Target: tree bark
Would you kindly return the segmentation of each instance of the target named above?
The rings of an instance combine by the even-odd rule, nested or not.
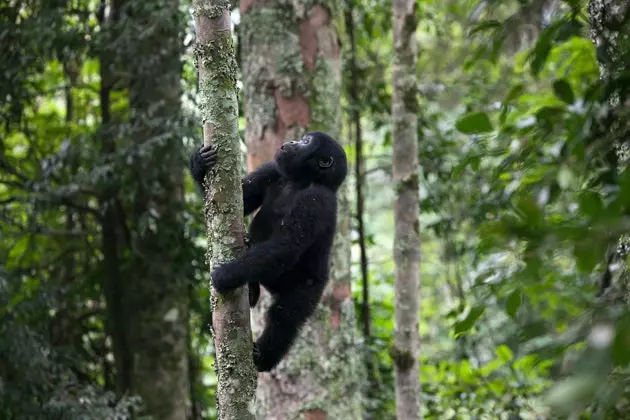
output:
[[[630,0],[591,0],[588,5],[588,11],[591,28],[590,35],[596,47],[601,79],[605,83],[613,81],[627,71],[630,64]],[[630,126],[628,116],[630,109],[630,104],[626,93],[620,94],[620,89],[616,89],[609,94],[608,101],[609,106],[608,125],[604,130],[601,140],[610,145],[606,159],[612,171],[619,174],[630,162],[630,143],[628,139],[630,132]],[[630,280],[623,258],[627,255],[627,235],[622,235],[617,241],[612,253],[607,256],[606,269],[602,282],[600,292],[610,294],[609,299],[627,299],[624,290],[628,290],[627,285]],[[612,276],[612,266],[621,261],[624,269],[618,271],[619,275]],[[613,293],[606,289],[612,286]]]
[[[396,412],[399,419],[411,420],[420,418],[419,349],[419,292],[420,258],[419,211],[419,179],[417,117],[418,112],[416,70],[417,58],[416,27],[416,0],[393,0],[393,41],[394,51],[392,69],[393,91],[392,105],[393,163],[393,176],[396,195],[394,211],[395,224],[394,255],[396,270],[395,294],[396,298],[395,337],[391,352],[395,366],[396,386]]]
[[[127,334],[126,323],[128,318],[127,309],[124,303],[124,279],[122,278],[119,243],[121,242],[119,236],[121,221],[117,210],[120,204],[116,189],[110,187],[100,196],[100,205],[102,209],[101,225],[103,262],[103,277],[101,285],[106,304],[106,312],[105,323],[107,332],[111,339],[115,370],[114,380],[116,393],[120,396],[131,390],[131,373],[132,369],[131,354]],[[120,1],[112,1],[109,5],[109,14],[105,15],[108,8],[107,0],[101,0],[98,17],[102,37],[99,68],[101,81],[99,94],[101,114],[101,129],[102,137],[100,154],[104,157],[114,156],[116,149],[115,139],[111,132],[112,119],[111,102],[111,92],[115,83],[114,78],[110,70],[113,66],[115,61],[115,53],[110,46],[115,35],[122,5]]]
[[[130,68],[129,95],[132,148],[128,155],[134,183],[134,189],[130,208],[133,237],[131,261],[132,274],[126,279],[124,299],[129,316],[125,323],[131,356],[131,391],[142,397],[146,413],[156,419],[173,420],[187,420],[189,414],[187,337],[189,301],[188,280],[178,268],[182,264],[188,263],[182,253],[183,247],[173,246],[185,241],[183,229],[183,168],[181,136],[177,129],[181,121],[181,105],[180,21],[178,0],[153,0],[145,2],[126,2],[124,12],[128,15],[123,30],[131,41],[122,52],[128,54],[125,65]]]
[[[310,130],[324,130],[339,140],[341,118],[340,99],[340,47],[333,21],[339,11],[340,1],[327,2],[329,8],[301,0],[288,4],[279,0],[263,1],[241,0],[240,6],[246,128],[245,134],[248,147],[248,171],[271,159],[279,146],[288,139],[295,139]],[[289,354],[272,372],[259,374],[257,418],[269,420],[301,418],[308,419],[361,419],[360,386],[362,362],[357,346],[357,332],[350,285],[349,207],[346,188],[342,187],[338,194],[339,203],[338,224],[331,267],[331,280],[317,311],[301,332]],[[254,331],[260,333],[264,325],[264,313],[269,303],[269,296],[263,289],[262,299],[254,311]]]
[[[231,29],[229,2],[222,0],[194,0],[194,9],[197,42],[195,48],[199,79],[204,138],[204,144],[214,144],[220,152],[214,171],[222,176],[209,177],[210,191],[206,198],[207,231],[210,252],[207,260],[210,266],[233,259],[245,251],[241,178],[242,165],[238,132],[238,107],[236,85],[237,67]],[[215,366],[218,378],[217,405],[220,419],[239,420],[253,419],[253,402],[256,385],[256,373],[252,356],[252,340],[247,286],[220,296],[211,288],[213,321],[212,325],[216,354]]]

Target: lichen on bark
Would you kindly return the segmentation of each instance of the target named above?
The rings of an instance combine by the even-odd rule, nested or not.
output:
[[[217,162],[207,179],[210,183],[210,192],[206,198],[207,233],[211,254],[207,256],[210,267],[235,258],[245,251],[241,178],[241,157],[238,134],[238,107],[236,85],[237,68],[230,24],[229,3],[224,0],[194,0],[197,41],[195,52],[199,73],[200,112],[203,120],[204,144],[213,144],[219,151]],[[211,301],[213,317],[212,328],[216,351],[215,366],[218,378],[217,405],[220,419],[241,420],[253,419],[253,412],[256,383],[256,375],[252,355],[252,343],[247,286],[219,296],[211,287]]]

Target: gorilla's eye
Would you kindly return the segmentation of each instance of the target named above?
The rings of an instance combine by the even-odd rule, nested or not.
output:
[[[318,165],[321,168],[327,168],[332,166],[334,162],[333,158],[331,157],[327,157],[329,158],[324,158],[319,160]]]

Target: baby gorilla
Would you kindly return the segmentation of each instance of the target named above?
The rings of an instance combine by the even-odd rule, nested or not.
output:
[[[316,309],[328,281],[330,252],[336,227],[337,200],[336,192],[347,176],[347,160],[343,148],[324,132],[310,132],[299,141],[284,143],[275,156],[275,160],[262,165],[242,180],[245,216],[260,208],[250,224],[249,233],[250,246],[244,255],[237,259],[215,267],[210,276],[216,290],[221,293],[249,284],[250,290],[250,305],[255,306],[259,297],[261,284],[271,293],[273,302],[267,313],[265,329],[254,344],[254,360],[258,371],[268,371],[275,367],[289,350],[300,329]],[[190,169],[193,177],[203,190],[204,176],[216,163],[217,150],[211,146],[205,146],[190,156]]]

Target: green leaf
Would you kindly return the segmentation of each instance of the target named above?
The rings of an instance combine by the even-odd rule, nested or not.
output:
[[[630,317],[628,312],[617,321],[616,330],[616,335],[612,345],[612,359],[615,365],[620,366],[627,366],[630,361]]]
[[[558,172],[557,177],[557,182],[561,189],[565,190],[569,188],[574,179],[574,176],[571,170],[567,166],[563,165]]]
[[[579,199],[579,207],[581,212],[591,217],[596,217],[602,213],[604,209],[603,202],[601,196],[597,193],[588,191],[580,194]]]
[[[534,320],[523,326],[520,330],[519,334],[521,341],[525,341],[542,336],[546,334],[548,330],[548,323],[544,321]]]
[[[537,111],[535,115],[537,120],[539,121],[552,120],[563,113],[564,109],[560,107],[543,106]]]
[[[455,334],[458,335],[467,331],[471,329],[484,312],[486,307],[482,305],[480,306],[476,306],[470,309],[469,313],[465,319],[455,324]]]
[[[492,392],[497,396],[501,396],[505,395],[506,387],[506,386],[505,382],[501,379],[498,379],[487,382],[487,384]]]
[[[514,200],[514,205],[520,216],[532,227],[539,224],[542,219],[542,213],[541,209],[538,205],[535,197],[528,195],[519,195]]]
[[[499,345],[495,350],[495,352],[497,356],[500,360],[504,362],[508,362],[512,360],[514,356],[513,357],[513,353],[509,347],[505,345]]]
[[[619,179],[618,184],[619,182],[620,190],[617,196],[620,198],[620,202],[627,206],[630,205],[630,167],[623,170],[623,172],[619,175]]]
[[[514,290],[507,299],[506,304],[506,311],[511,318],[515,319],[517,312],[521,305],[523,296],[521,290]]]
[[[523,84],[518,84],[512,88],[506,96],[503,102],[505,104],[507,104],[511,102],[518,97],[524,92],[525,88]]]
[[[556,80],[553,84],[553,89],[556,96],[563,101],[568,104],[572,104],[575,100],[575,96],[569,83],[565,79]]]
[[[599,247],[595,246],[592,241],[583,241],[578,243],[574,247],[574,256],[576,260],[577,267],[581,272],[586,273],[590,273],[595,267],[600,260],[602,256],[600,252]]]
[[[485,31],[492,29],[500,28],[502,26],[500,22],[496,20],[487,20],[475,25],[474,26],[469,32],[469,36],[471,36],[478,32]]]
[[[455,126],[458,131],[465,134],[476,134],[488,132],[492,131],[493,129],[492,125],[489,118],[486,113],[482,112],[473,112],[467,114],[461,118],[457,121]]]

